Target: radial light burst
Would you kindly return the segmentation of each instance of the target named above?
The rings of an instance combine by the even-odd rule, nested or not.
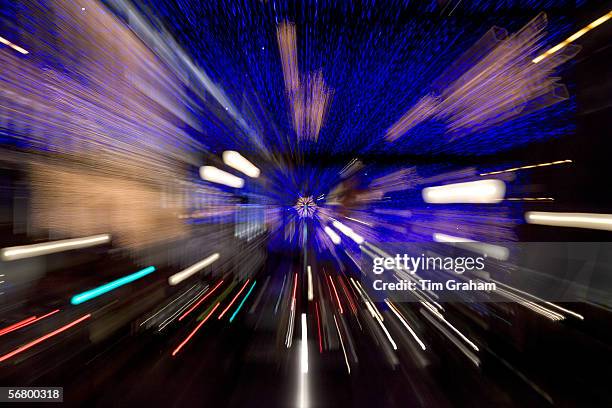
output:
[[[312,218],[317,211],[318,207],[315,201],[312,196],[300,196],[297,201],[294,207],[301,219],[302,218]]]

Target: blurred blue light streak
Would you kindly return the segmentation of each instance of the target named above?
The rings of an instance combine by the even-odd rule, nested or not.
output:
[[[71,304],[76,305],[86,302],[92,299],[132,282],[152,273],[157,269],[153,266],[150,266],[139,271],[110,282],[98,287],[81,293],[76,295],[71,298]]]

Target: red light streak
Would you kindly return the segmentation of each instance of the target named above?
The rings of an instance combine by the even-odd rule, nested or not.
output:
[[[349,302],[349,304],[352,310],[355,315],[357,314],[357,309],[347,288],[342,278],[339,274],[338,278],[345,294]]]
[[[68,329],[91,317],[91,313],[84,316],[43,336],[20,347],[11,352],[0,357],[0,362],[4,361],[50,338]],[[55,313],[54,311],[50,313]]]
[[[242,292],[243,292],[250,280],[250,278],[246,280],[243,286],[240,290],[235,296],[232,300],[226,307],[219,316],[218,318],[220,321],[224,315],[231,307],[237,299]]]
[[[329,292],[330,298],[334,298],[333,297],[332,289],[329,283],[329,279],[324,279],[325,282]],[[325,274],[325,272],[324,271],[325,276],[329,276]]]
[[[28,318],[9,326],[1,330],[0,331],[0,336],[28,325],[36,319],[36,316],[32,316]]]
[[[343,310],[338,294],[334,283],[330,275],[328,275],[328,279],[330,280],[335,296],[337,300],[338,305],[340,314],[343,314]]]
[[[318,302],[315,302],[316,313],[317,323],[318,332],[319,346],[320,353],[322,353],[323,349],[322,348],[322,340],[320,322],[318,304]]]
[[[183,341],[179,345],[172,353],[172,356],[175,356],[181,349],[195,334],[208,319],[215,311],[218,308],[220,304],[221,303],[217,303],[209,313]]]
[[[298,277],[297,278],[297,273],[295,273],[295,278],[294,276],[295,281],[294,284],[293,293],[292,297],[294,302],[296,301],[297,281]]]
[[[29,326],[30,325],[47,317],[59,312],[59,309],[57,309],[44,315],[39,317],[33,316],[16,323],[1,330],[0,331],[0,336],[11,332],[23,327]]]
[[[195,309],[210,295],[223,283],[222,279],[212,290],[202,296],[204,297],[202,298],[197,302],[187,311],[181,316],[180,316],[178,320],[180,321]]]

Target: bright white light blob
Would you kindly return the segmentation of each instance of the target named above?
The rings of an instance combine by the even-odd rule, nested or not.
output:
[[[313,283],[312,278],[311,266],[309,264],[307,267],[308,291],[308,300],[311,301],[314,299]]]
[[[324,229],[324,230],[329,237],[330,237],[332,241],[335,245],[339,245],[341,241],[340,236],[328,226],[327,225]]]
[[[236,188],[242,188],[244,185],[244,180],[227,172],[221,170],[213,166],[201,166],[200,169],[200,174],[201,178],[207,181],[219,184],[221,184]]]
[[[199,271],[215,262],[220,257],[219,253],[214,253],[214,254],[185,269],[169,277],[168,281],[170,285],[176,285],[193,275]]]
[[[358,244],[362,244],[364,241],[363,237],[356,233],[349,227],[343,224],[336,220],[337,221],[333,221],[332,225],[344,234],[350,238]]]
[[[485,204],[496,203],[500,202],[505,196],[505,182],[495,179],[483,180],[445,185],[425,188],[422,192],[423,200],[428,203],[437,204],[460,203]]]
[[[36,244],[3,248],[0,253],[1,260],[9,261],[61,252],[76,249],[84,248],[104,244],[110,242],[111,238],[110,234],[101,234],[87,237],[55,241]]]
[[[260,174],[260,170],[253,164],[239,153],[238,152],[229,150],[222,153],[223,162],[227,165],[243,173],[252,178],[257,178]]]

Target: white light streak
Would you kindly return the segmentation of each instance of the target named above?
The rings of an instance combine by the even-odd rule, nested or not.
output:
[[[285,343],[287,348],[291,348],[293,339],[293,333],[295,321],[296,299],[293,295],[291,303],[290,318],[288,323],[288,327],[286,335],[286,341]],[[294,292],[297,287],[297,274],[295,274],[294,287]]]
[[[218,252],[212,255],[185,269],[169,277],[168,282],[171,285],[176,285],[185,280],[199,271],[215,262],[220,256]]]
[[[186,310],[200,298],[200,296],[204,294],[208,290],[208,286],[197,293],[195,296],[187,300],[187,302],[177,310],[169,317],[164,320],[158,327],[158,332],[161,332],[163,330],[177,318],[181,314]]]
[[[412,328],[411,328],[403,317],[391,302],[387,299],[385,299],[385,301],[392,311],[404,326],[408,330],[415,340],[423,350],[426,350],[426,346],[416,334]]]
[[[359,293],[362,297],[372,317],[377,319],[383,322],[384,319],[369,296],[362,287],[360,283],[352,279],[351,276],[350,280],[353,284]]]
[[[355,222],[357,222],[364,225],[371,227],[373,226],[373,224],[363,221],[350,217],[346,216],[345,218]]]
[[[1,251],[1,258],[5,261],[9,261],[26,258],[83,248],[104,244],[110,242],[111,238],[109,233],[81,238],[69,239],[36,244],[3,248]]]
[[[581,315],[568,309],[562,307],[550,302],[544,300],[534,295],[502,283],[498,281],[492,279],[492,281],[500,285],[510,289],[513,291],[526,295],[543,303],[552,307],[556,308],[556,309],[571,315],[576,318],[580,320],[584,320],[584,317]],[[564,319],[558,319],[558,316],[552,315],[551,319],[555,321],[560,320]],[[503,291],[502,294],[509,293],[511,292]],[[553,310],[548,312],[555,313]]]
[[[341,242],[340,236],[328,226],[327,225],[324,229],[324,230],[329,237],[330,237],[332,241],[335,245],[339,245]]]
[[[554,197],[521,197],[519,198],[507,198],[506,201],[545,201],[549,202],[554,201]]]
[[[379,316],[375,316],[375,319],[379,324],[383,330],[388,339],[394,350],[397,350],[397,346],[395,342],[391,336],[387,329],[383,323],[378,317]]]
[[[498,260],[507,260],[509,256],[509,252],[508,248],[501,246],[477,241],[465,238],[452,236],[450,235],[439,233],[433,233],[433,240],[436,242],[447,243],[451,243],[458,247],[462,248],[488,256]]]
[[[580,213],[545,212],[544,212],[526,212],[525,217],[526,223],[552,226],[569,227],[612,231],[612,214]]]
[[[498,174],[509,172],[514,172],[519,170],[550,166],[553,165],[557,165],[561,164],[572,163],[572,160],[566,159],[568,160],[560,160],[552,162],[541,163],[532,165],[528,165],[517,167],[496,171],[478,174],[481,176],[493,175]]]
[[[336,319],[335,315],[333,315],[334,321],[336,326],[340,341],[343,352],[344,357],[348,372],[349,376],[350,374],[350,366],[347,355],[342,336]]]
[[[336,220],[334,221],[333,221],[332,225],[359,245],[363,243],[364,241],[363,237],[356,233],[349,227],[343,224]]]
[[[139,326],[142,326],[158,315],[169,307],[192,291],[192,289],[196,287],[197,285],[198,284],[194,284],[194,285],[179,296],[152,315],[142,322]]]
[[[505,192],[505,185],[503,181],[495,179],[484,180],[460,183],[425,188],[422,192],[423,200],[428,203],[438,204],[455,203],[487,204],[500,202],[504,198]]]
[[[201,178],[207,181],[219,184],[221,184],[236,188],[242,188],[244,185],[244,180],[241,178],[219,169],[213,166],[201,166],[200,169],[200,174]]]
[[[308,373],[308,358],[307,335],[307,318],[305,313],[301,313],[301,340],[300,355],[300,359],[301,373],[305,374]]]
[[[454,326],[449,322],[445,318],[445,317],[432,306],[427,302],[420,302],[425,306],[441,321],[449,327],[462,339],[476,351],[479,351],[479,348],[469,339]]]
[[[230,151],[223,152],[222,157],[225,164],[243,173],[252,178],[257,178],[260,174],[260,169],[253,164],[239,153],[235,151]]]
[[[305,408],[309,406],[308,397],[308,383],[307,379],[308,367],[308,351],[307,318],[306,313],[301,313],[301,331],[300,354],[300,363],[299,386],[299,393],[298,408]]]
[[[425,309],[421,309],[420,311],[427,320],[431,323],[445,336],[456,346],[458,347],[461,352],[473,362],[476,366],[480,366],[480,361],[477,356],[461,343],[462,342],[453,335],[441,324],[428,313]]]
[[[525,307],[555,322],[564,320],[566,318],[564,316],[527,299],[523,297],[498,287],[497,293],[508,298]]]
[[[290,317],[288,325],[288,327],[286,335],[286,346],[287,348],[291,348],[293,339],[293,331],[295,316],[295,302],[292,302],[292,306],[290,312]]]
[[[0,43],[4,44],[25,55],[29,53],[28,51],[21,47],[2,37],[0,37]]]
[[[312,276],[311,267],[309,264],[307,267],[308,288],[308,300],[311,301],[314,299],[313,285]]]

